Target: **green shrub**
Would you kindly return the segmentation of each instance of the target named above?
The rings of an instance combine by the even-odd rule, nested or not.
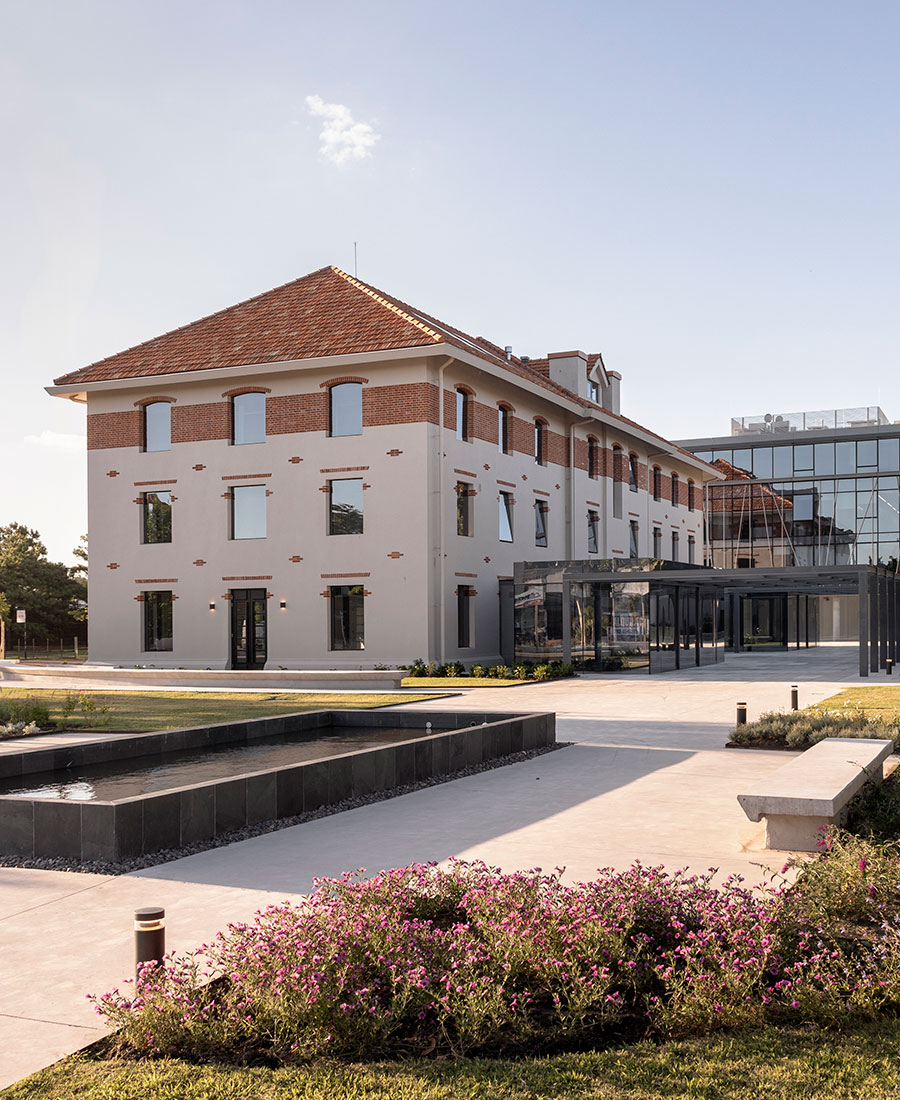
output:
[[[417,678],[426,676],[426,664],[422,658],[416,658],[410,665],[404,666],[408,676]]]
[[[876,719],[868,719],[860,712],[832,712],[819,708],[811,708],[807,710],[787,713],[773,712],[764,713],[757,721],[735,727],[730,736],[730,744],[775,743],[794,749],[805,749],[828,737],[884,739],[896,741],[899,732],[896,726]]]
[[[500,679],[510,679],[510,670],[508,666],[504,665],[496,665],[490,667],[486,670],[486,674],[489,678]]]
[[[0,724],[29,724],[33,723],[40,727],[45,727],[51,724],[49,707],[40,699],[29,697],[8,697],[0,694]]]
[[[476,664],[471,666],[469,675],[474,678],[483,678],[486,674],[485,668],[481,664]]]

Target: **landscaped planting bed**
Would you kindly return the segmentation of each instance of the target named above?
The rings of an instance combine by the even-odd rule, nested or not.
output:
[[[283,1065],[322,1057],[358,1059],[402,1055],[494,1055],[600,1048],[643,1036],[678,1037],[741,1026],[817,1024],[836,1026],[893,1013],[900,1007],[900,860],[897,849],[832,830],[825,854],[801,868],[795,885],[750,892],[735,878],[716,888],[708,876],[690,876],[637,865],[625,872],[602,871],[594,882],[572,886],[539,871],[506,875],[478,863],[412,866],[360,881],[353,875],[320,882],[305,906],[273,906],[248,924],[231,926],[212,944],[144,971],[138,983],[96,998],[98,1010],[117,1031],[112,1049],[118,1054]]]
[[[801,711],[784,713],[780,712],[764,713],[758,720],[736,726],[731,732],[727,747],[754,748],[801,751],[829,737],[896,740],[900,732],[900,722],[894,717],[869,717],[858,709],[831,709],[824,703]]]

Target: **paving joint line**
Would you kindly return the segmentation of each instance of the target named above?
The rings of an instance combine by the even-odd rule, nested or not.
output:
[[[82,1025],[66,1021],[48,1020],[40,1018],[32,1017],[0,1012],[0,1018],[26,1021],[64,1027],[69,1027],[92,1031],[103,1030],[102,1026]]]

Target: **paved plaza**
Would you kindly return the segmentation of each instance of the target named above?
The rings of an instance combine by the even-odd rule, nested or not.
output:
[[[124,876],[108,876],[0,868],[0,935],[3,980],[0,986],[0,1088],[104,1034],[84,994],[111,989],[132,971],[132,910],[143,905],[166,907],[169,950],[186,950],[208,940],[229,921],[249,919],[259,907],[309,892],[314,878],[362,867],[371,872],[413,862],[459,858],[480,859],[507,870],[564,867],[566,880],[589,879],[600,866],[625,868],[635,861],[697,871],[717,868],[720,877],[737,872],[754,884],[782,866],[784,855],[762,851],[763,825],[747,822],[736,801],[739,792],[789,759],[783,752],[725,750],[737,700],[747,702],[751,719],[766,710],[789,708],[791,683],[799,684],[801,707],[819,701],[846,686],[859,686],[856,645],[837,645],[796,652],[729,656],[726,664],[659,676],[595,676],[510,689],[475,688],[437,704],[440,709],[557,712],[557,738],[572,745],[556,752]],[[882,674],[868,679],[871,684],[890,682]]]

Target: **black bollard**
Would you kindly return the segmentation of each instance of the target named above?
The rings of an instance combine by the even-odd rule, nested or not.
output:
[[[744,702],[737,702],[736,725],[742,725],[747,723],[747,704]]]
[[[887,675],[892,675],[893,668],[894,662],[892,658],[886,658],[886,671]]]
[[[135,970],[137,976],[145,964],[151,962],[159,963],[165,955],[165,910],[160,907],[147,907],[134,910],[135,952]]]
[[[799,700],[798,685],[791,685],[791,709],[796,712],[799,708]]]

